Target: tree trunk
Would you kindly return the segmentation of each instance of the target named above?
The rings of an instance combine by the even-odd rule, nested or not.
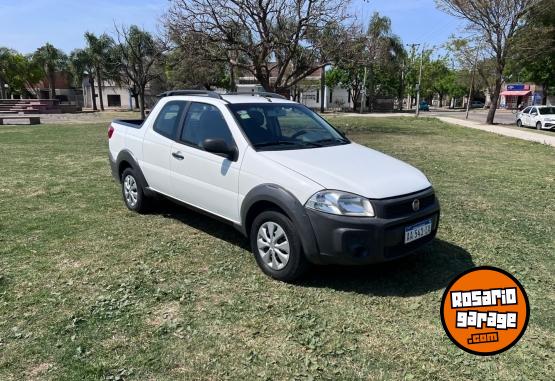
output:
[[[49,77],[49,85],[50,95],[50,99],[55,99],[56,94],[55,89],[55,78],[53,72]]]
[[[140,111],[141,119],[144,120],[146,116],[145,115],[145,88],[141,88],[139,91],[139,95],[140,101],[139,105]]]
[[[545,84],[542,84],[543,90],[542,95],[542,99],[541,104],[543,105],[547,105],[548,90],[548,86],[547,83],[543,83]]]
[[[92,101],[93,107],[93,111],[98,111],[96,100],[96,95],[95,90],[94,79],[93,77],[89,77],[89,82],[91,86]]]
[[[320,85],[320,111],[322,114],[325,110],[324,103],[325,105],[325,66],[321,68]]]
[[[439,94],[439,108],[442,108],[443,106],[443,94]]]
[[[371,114],[374,110],[374,103],[375,99],[374,90],[375,83],[374,85],[374,80],[373,65],[369,65],[368,68],[368,99],[367,97],[368,103],[368,110]]]
[[[232,92],[237,92],[237,89],[235,77],[235,64],[234,66],[231,62],[230,65],[230,81],[229,85],[231,93]]]
[[[103,97],[102,88],[102,81],[101,76],[98,69],[97,70],[97,80],[99,99],[100,107],[101,111],[104,111]]]
[[[135,102],[134,108],[138,108],[140,107],[139,104],[139,97],[137,93],[133,93],[133,97]]]
[[[502,83],[501,82],[501,75],[498,75],[495,81],[494,90],[492,95],[491,100],[490,108],[487,115],[486,123],[491,125],[494,123],[494,119],[499,99],[501,88]]]

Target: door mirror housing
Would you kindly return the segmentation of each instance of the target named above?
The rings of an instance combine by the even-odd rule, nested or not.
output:
[[[202,146],[205,151],[213,153],[224,157],[232,161],[236,161],[238,157],[238,149],[234,146],[230,146],[222,139],[206,139],[202,142]]]

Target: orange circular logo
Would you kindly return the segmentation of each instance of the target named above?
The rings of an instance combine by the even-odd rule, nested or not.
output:
[[[530,308],[527,296],[522,286],[515,277],[503,270],[487,266],[482,266],[464,272],[455,278],[445,290],[441,305],[441,318],[444,329],[451,340],[460,348],[470,353],[484,356],[498,354],[508,349],[518,342],[524,333],[528,324]]]

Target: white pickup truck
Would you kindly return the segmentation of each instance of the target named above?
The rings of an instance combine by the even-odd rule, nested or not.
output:
[[[159,194],[232,224],[250,240],[252,251],[260,268],[269,276],[285,281],[291,281],[299,277],[309,264],[364,264],[395,259],[411,252],[434,238],[439,224],[439,204],[429,181],[419,170],[401,161],[374,150],[352,142],[321,117],[304,106],[275,94],[267,93],[221,95],[214,92],[191,90],[177,90],[161,94],[161,98],[145,121],[112,121],[108,131],[111,168],[115,178],[121,183],[124,202],[129,209],[140,212],[146,209],[151,195]]]

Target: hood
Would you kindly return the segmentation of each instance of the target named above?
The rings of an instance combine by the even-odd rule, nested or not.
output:
[[[344,145],[307,149],[271,151],[262,151],[258,153],[318,183],[325,189],[334,189],[354,193],[368,198],[379,199],[393,197],[419,191],[431,187],[430,183],[424,174],[412,166],[382,153],[354,143]]]

